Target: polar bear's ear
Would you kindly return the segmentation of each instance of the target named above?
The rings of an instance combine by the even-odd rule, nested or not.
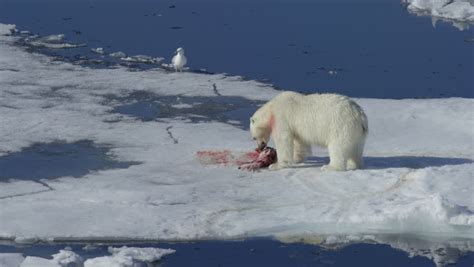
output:
[[[250,117],[250,121],[253,125],[255,123],[255,119],[252,117],[251,119]]]

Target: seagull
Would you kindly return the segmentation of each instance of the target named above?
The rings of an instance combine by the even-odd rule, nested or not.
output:
[[[187,62],[187,60],[184,54],[184,49],[180,47],[176,50],[176,54],[172,59],[172,65],[177,73],[177,71],[182,71],[183,68]]]

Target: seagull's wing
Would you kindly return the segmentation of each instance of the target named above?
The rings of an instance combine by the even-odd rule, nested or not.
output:
[[[173,56],[172,60],[172,64],[175,65],[176,65],[177,57],[179,56],[176,55],[174,56]]]

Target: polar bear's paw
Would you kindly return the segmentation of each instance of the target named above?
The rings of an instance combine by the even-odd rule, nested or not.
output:
[[[345,168],[341,167],[336,167],[329,164],[325,165],[324,164],[321,168],[322,171],[345,171]]]
[[[321,168],[322,171],[329,171],[330,170],[330,166],[328,165],[323,165]]]
[[[274,163],[268,166],[269,170],[277,170],[281,169],[281,168],[278,163]]]
[[[278,162],[274,163],[269,166],[269,170],[279,170],[281,169],[290,167],[290,164],[289,164],[285,162]]]

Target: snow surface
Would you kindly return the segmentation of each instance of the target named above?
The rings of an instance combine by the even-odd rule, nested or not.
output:
[[[114,52],[109,54],[109,56],[117,58],[126,58],[127,56],[124,52],[118,51],[119,52]]]
[[[20,267],[40,267],[38,266],[45,267],[83,267],[83,259],[79,255],[72,251],[68,250],[61,250],[56,254],[52,255],[53,259],[47,259],[33,256],[29,256],[21,262]]]
[[[422,15],[429,15],[434,18],[433,22],[433,26],[436,26],[437,18],[442,19],[451,20],[455,22],[452,24],[461,30],[463,30],[469,27],[469,25],[464,23],[474,23],[474,5],[472,1],[466,0],[403,0],[407,5],[408,10],[411,12]]]
[[[124,57],[119,58],[124,61],[137,63],[154,64],[158,64],[164,60],[164,58],[160,57],[158,57],[154,58],[149,56],[143,55],[138,55],[134,56]],[[122,52],[119,52],[111,54],[111,56],[115,56],[120,55],[118,54]]]
[[[142,248],[122,246],[118,248],[109,247],[108,251],[117,257],[130,257],[136,260],[147,262],[154,262],[160,260],[163,256],[171,254],[176,251],[172,249],[150,248]]]
[[[367,169],[347,172],[326,172],[319,169],[328,160],[325,150],[314,148],[315,155],[304,164],[278,171],[244,172],[232,167],[201,165],[195,156],[197,151],[214,150],[249,151],[255,147],[248,132],[232,125],[219,122],[190,123],[188,119],[180,118],[145,121],[112,112],[120,103],[110,99],[125,98],[133,93],[146,92],[160,96],[212,97],[219,102],[219,96],[238,96],[253,100],[267,100],[279,93],[269,85],[220,74],[212,75],[167,72],[161,69],[133,72],[121,67],[110,69],[92,69],[54,60],[42,55],[28,53],[13,44],[16,37],[0,35],[0,156],[19,151],[38,142],[91,140],[112,147],[110,153],[116,160],[141,162],[126,169],[111,169],[92,172],[81,178],[64,177],[53,180],[0,182],[0,238],[6,240],[173,240],[226,239],[265,236],[273,236],[282,239],[313,236],[357,236],[391,234],[415,234],[441,242],[458,238],[465,240],[452,245],[465,250],[473,250],[474,228],[474,138],[474,100],[461,98],[388,100],[374,99],[356,99],[368,115],[370,132],[365,152]]]
[[[86,260],[84,264],[85,267],[135,267],[135,265],[133,259],[126,257],[102,256],[104,257],[98,257],[91,259]]]
[[[63,267],[54,261],[39,257],[32,256],[28,256],[21,264],[20,267]]]
[[[103,54],[105,53],[103,48],[101,47],[97,47],[99,48],[91,48],[91,51],[98,54]]]
[[[11,35],[14,30],[16,29],[16,25],[10,24],[0,24],[0,36],[3,35]]]
[[[60,49],[75,48],[85,46],[85,44],[74,44],[65,42],[65,35],[63,34],[53,34],[55,35],[50,35],[42,37],[34,36],[32,36],[26,39],[25,40],[27,44],[36,47],[43,47],[51,49]]]
[[[27,181],[16,180],[9,183],[1,183],[0,188],[1,188],[0,193],[0,199],[7,198],[13,196],[20,196],[25,194],[29,194],[33,192],[42,192],[49,189],[40,183],[35,183],[28,181]]]
[[[3,267],[19,267],[20,265],[24,260],[24,258],[22,254],[20,253],[0,253],[0,266]]]
[[[61,250],[56,254],[52,254],[53,259],[51,260],[62,266],[82,266],[83,260],[79,255],[74,252],[70,250]]]

